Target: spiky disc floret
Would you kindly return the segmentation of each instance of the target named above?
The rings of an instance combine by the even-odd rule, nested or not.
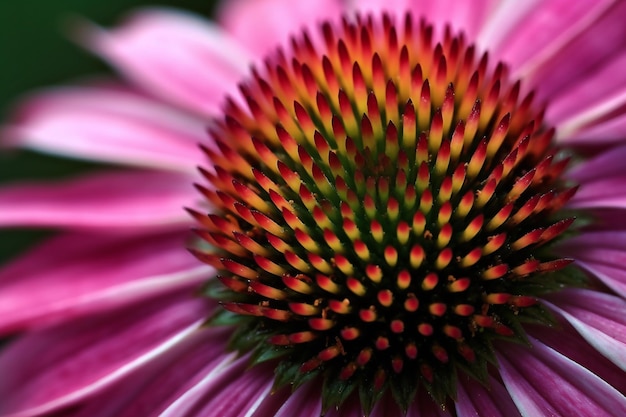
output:
[[[559,285],[549,274],[569,262],[551,257],[545,245],[565,230],[573,220],[558,218],[556,213],[575,192],[558,179],[567,162],[556,158],[551,142],[552,134],[532,104],[532,94],[520,97],[520,82],[510,83],[504,64],[491,69],[486,55],[477,58],[476,48],[447,30],[436,43],[431,26],[412,23],[410,14],[397,26],[390,17],[344,20],[340,25],[323,24],[319,44],[315,45],[306,33],[293,40],[289,54],[279,51],[241,87],[246,106],[228,101],[224,118],[211,127],[216,146],[205,148],[212,168],[201,171],[212,185],[198,188],[214,206],[214,214],[192,213],[201,225],[196,233],[210,245],[194,247],[196,256],[219,269],[219,279],[207,284],[206,294],[221,300],[226,311],[214,318],[213,323],[238,323],[231,347],[241,351],[253,351],[253,361],[278,359],[277,384],[299,384],[317,375],[324,379],[324,406],[338,405],[356,388],[366,412],[388,388],[405,410],[421,382],[438,402],[455,396],[455,373],[460,370],[484,381],[492,354],[491,341],[495,338],[524,339],[520,322],[539,320],[536,296]]]

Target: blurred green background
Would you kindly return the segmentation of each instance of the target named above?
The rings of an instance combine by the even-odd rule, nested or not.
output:
[[[45,86],[70,82],[73,78],[112,71],[69,39],[64,28],[68,18],[82,16],[104,26],[114,25],[127,11],[147,5],[169,6],[193,11],[207,17],[211,16],[216,0],[181,0],[159,1],[119,0],[0,0],[0,117],[5,120],[12,104],[24,93]],[[0,184],[22,179],[61,177],[92,167],[88,164],[41,155],[30,152],[10,152],[0,150]],[[44,233],[40,231],[2,230],[0,234],[0,263],[20,252]]]

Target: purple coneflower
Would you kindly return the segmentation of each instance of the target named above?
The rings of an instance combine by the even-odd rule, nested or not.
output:
[[[61,232],[0,269],[0,333],[14,338],[0,355],[0,415],[5,416],[448,416],[626,416],[626,279],[625,164],[626,56],[624,52],[626,1],[471,2],[341,1],[302,2],[241,0],[222,4],[219,26],[171,10],[143,10],[114,31],[88,28],[83,41],[122,72],[126,81],[101,81],[40,93],[25,101],[4,129],[4,144],[121,165],[61,182],[16,185],[0,190],[0,225],[57,227]]]

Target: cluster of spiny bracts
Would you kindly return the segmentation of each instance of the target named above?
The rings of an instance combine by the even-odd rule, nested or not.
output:
[[[387,15],[380,21],[369,18],[344,19],[339,25],[324,24],[316,42],[305,32],[293,41],[289,53],[280,50],[241,87],[245,105],[229,100],[224,117],[210,129],[216,144],[205,149],[213,168],[202,171],[211,186],[197,186],[212,205],[212,215],[191,212],[200,224],[197,233],[207,243],[192,249],[199,258],[219,270],[219,287],[213,279],[205,292],[221,300],[225,309],[213,322],[238,324],[232,343],[234,349],[253,352],[253,361],[277,360],[277,384],[299,384],[318,375],[324,379],[324,406],[338,405],[356,388],[367,411],[387,388],[405,408],[422,382],[439,402],[454,395],[454,377],[458,369],[486,381],[494,337],[524,338],[520,322],[534,320],[537,294],[550,289],[549,272],[562,268],[569,261],[550,257],[544,245],[562,233],[572,221],[554,216],[576,190],[562,186],[558,179],[568,161],[555,159],[551,131],[542,126],[542,115],[534,109],[532,93],[522,97],[520,83],[509,82],[504,64],[494,67],[460,36],[444,31],[436,42],[433,28],[423,23],[415,24],[409,15],[399,26]]]

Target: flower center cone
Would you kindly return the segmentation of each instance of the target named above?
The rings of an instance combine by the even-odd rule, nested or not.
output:
[[[460,371],[485,384],[494,359],[492,343],[496,338],[525,342],[523,323],[545,323],[547,315],[536,297],[568,285],[568,278],[559,271],[571,261],[553,256],[549,245],[567,230],[574,218],[560,210],[577,190],[560,178],[569,160],[560,157],[531,93],[524,95],[522,83],[509,79],[505,64],[492,65],[485,54],[448,29],[439,34],[425,22],[415,23],[409,15],[400,23],[385,15],[344,19],[339,25],[324,24],[315,42],[306,31],[293,40],[289,50],[278,50],[240,86],[243,100],[228,100],[223,115],[210,129],[215,144],[204,148],[211,165],[201,170],[209,185],[197,187],[212,205],[211,214],[192,212],[198,223],[199,242],[190,250],[201,260],[217,268],[218,278],[207,282],[205,294],[220,301],[224,308],[210,323],[236,325],[230,347],[251,354],[252,364],[272,360],[276,362],[276,387],[290,384],[295,388],[312,378],[322,378],[324,408],[338,406],[356,391],[366,413],[388,391],[406,411],[421,383],[440,405],[455,397],[456,376]]]

